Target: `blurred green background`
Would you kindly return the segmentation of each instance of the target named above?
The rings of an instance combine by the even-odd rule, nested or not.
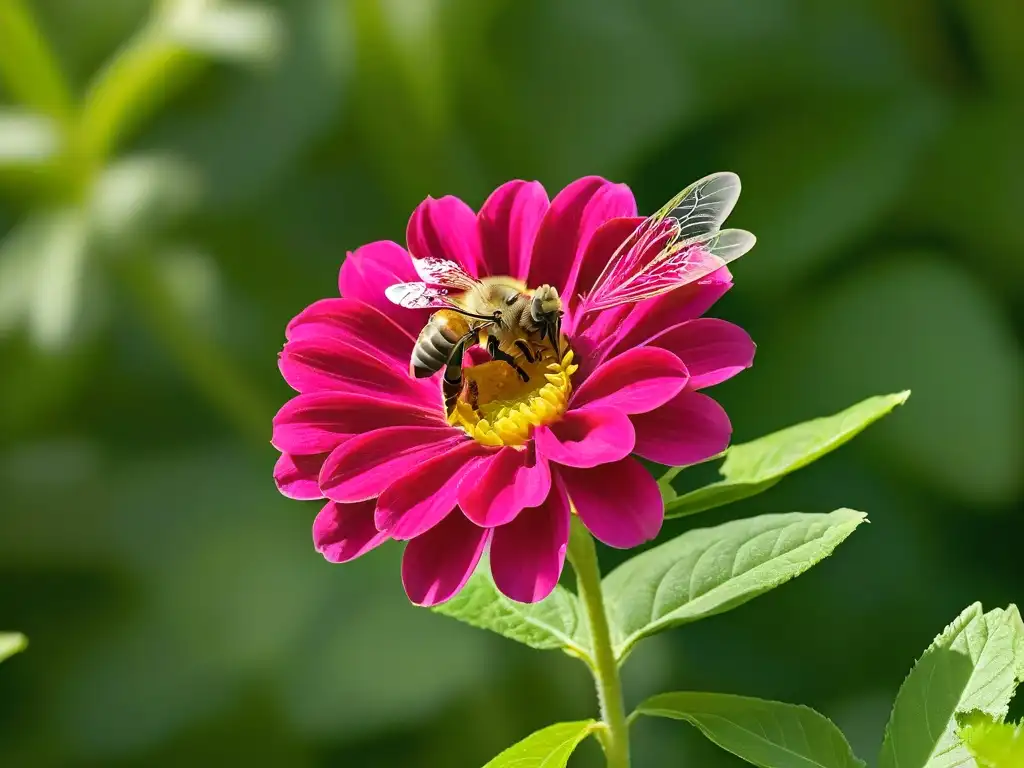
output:
[[[425,195],[456,194],[475,206],[507,178],[539,178],[550,191],[592,172],[631,184],[645,213],[703,174],[728,168],[741,174],[745,192],[731,221],[758,234],[758,248],[735,267],[737,286],[713,312],[745,325],[760,345],[755,368],[719,389],[740,441],[876,394],[913,388],[910,403],[850,446],[746,503],[667,525],[666,535],[758,512],[864,509],[874,521],[815,571],[739,610],[646,643],[625,669],[631,704],[656,690],[705,688],[810,704],[837,720],[863,757],[875,755],[896,688],[929,640],[974,598],[991,607],[1024,598],[1020,543],[1024,538],[1024,221],[1024,8],[1018,0],[637,0],[288,0],[281,3],[119,0],[0,0],[0,628],[28,633],[31,649],[0,667],[0,766],[477,766],[542,724],[594,715],[593,692],[583,667],[557,654],[531,651],[408,605],[401,590],[396,544],[347,566],[329,566],[313,551],[309,531],[317,506],[280,499],[271,480],[270,417],[289,395],[275,367],[286,321],[309,302],[336,293],[336,271],[347,250],[374,239],[403,239],[407,215]],[[635,730],[636,766],[736,765],[680,723],[640,723]],[[572,764],[595,765],[592,744]],[[707,476],[697,470],[679,478],[682,488]],[[601,550],[607,568],[623,554]]]

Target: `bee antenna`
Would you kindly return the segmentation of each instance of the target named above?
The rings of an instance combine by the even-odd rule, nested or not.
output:
[[[490,315],[477,314],[458,308],[452,307],[451,310],[468,317],[494,322],[500,319],[501,314],[498,310]]]

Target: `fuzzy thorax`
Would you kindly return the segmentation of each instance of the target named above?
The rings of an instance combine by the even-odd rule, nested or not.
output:
[[[573,362],[573,353],[570,349],[559,362],[550,351],[545,358],[531,364],[523,362],[522,366],[529,376],[529,381],[524,382],[510,365],[500,361],[491,361],[464,369],[465,385],[449,422],[465,430],[467,434],[485,445],[521,446],[526,444],[533,428],[558,421],[564,413],[572,390],[571,377],[578,367]]]

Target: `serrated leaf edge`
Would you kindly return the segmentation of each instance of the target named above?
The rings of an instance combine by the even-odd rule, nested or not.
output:
[[[668,692],[654,695],[640,704],[634,713],[639,714],[685,720],[702,732],[710,740],[725,751],[736,754],[710,735],[701,724],[694,721],[699,713],[683,712],[682,710],[653,706],[659,699],[680,694],[690,694],[728,697],[754,703],[777,705],[806,712],[825,721],[834,728],[836,733],[843,737],[843,742],[854,764],[863,767],[866,763],[855,755],[845,736],[830,718],[805,705],[733,694],[726,694],[707,692],[684,692]],[[835,768],[835,766],[812,762],[802,755],[769,739],[763,732],[759,734],[742,727],[734,722],[735,726],[763,741],[790,753],[811,764],[826,768]],[[721,716],[708,713],[708,717],[721,717]]]
[[[725,459],[718,470],[723,479],[679,495],[670,483],[684,467],[672,467],[659,482],[660,486],[668,478],[667,486],[672,492],[673,496],[665,501],[665,518],[670,519],[688,516],[740,501],[768,490],[787,476],[811,464],[844,444],[907,402],[912,392],[907,389],[896,393],[871,396],[840,411],[793,424],[749,441],[730,447],[720,455]],[[755,479],[747,481],[732,479],[727,472],[730,458],[738,448],[766,439],[791,429],[831,419],[868,401],[876,398],[889,400],[888,407],[854,429],[838,433],[820,449],[815,457],[796,461],[779,474],[761,480]],[[739,495],[720,505],[710,498],[707,504],[679,514],[674,514],[673,510],[684,506],[690,500],[715,488],[730,488],[743,489]]]
[[[976,601],[967,607],[938,634],[916,660],[904,678],[898,689],[885,727],[878,762],[880,766],[886,750],[892,745],[891,730],[900,694],[920,662],[942,642],[947,645],[952,644],[959,635],[974,621],[979,618],[984,618],[998,610],[1002,610],[1016,617],[1016,631],[1018,639],[1017,664],[1014,672],[1016,685],[1024,681],[1024,627],[1019,610],[1015,604],[1011,603],[1004,609],[994,609],[986,613],[980,601]],[[954,720],[969,712],[957,709],[953,714]],[[959,739],[959,723],[957,730]]]
[[[773,589],[800,575],[824,560],[863,523],[869,522],[865,513],[847,508],[841,508],[825,515],[837,515],[841,513],[849,513],[848,519],[827,527],[816,537],[808,540],[786,553],[787,556],[813,543],[819,542],[828,534],[842,532],[834,540],[831,546],[820,559],[811,564],[807,569],[772,582],[765,591]],[[622,663],[641,640],[671,627],[674,622],[671,615],[685,606],[681,606],[671,612],[651,621],[640,630],[635,631],[616,644],[615,649],[616,658]],[[719,585],[684,605],[691,605],[722,587]],[[778,558],[774,558],[744,573],[744,575],[764,566]],[[723,523],[719,528],[732,523]],[[658,546],[667,546],[670,541]],[[706,618],[717,614],[709,614]]]

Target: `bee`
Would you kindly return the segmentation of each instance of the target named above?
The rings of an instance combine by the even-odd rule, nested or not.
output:
[[[534,363],[543,357],[545,339],[556,357],[560,356],[562,303],[557,290],[548,284],[532,290],[520,281],[507,277],[473,278],[453,262],[437,258],[415,260],[417,270],[423,282],[404,283],[391,286],[386,291],[387,299],[405,308],[437,308],[417,337],[410,360],[410,375],[424,379],[444,369],[442,388],[447,414],[451,414],[463,388],[463,359],[466,351],[476,345],[486,349],[492,359],[507,363],[525,383],[531,378],[520,362]]]
[[[421,281],[390,286],[385,293],[393,303],[409,308],[437,308],[416,341],[410,365],[412,376],[427,377],[444,368],[444,397],[450,415],[462,388],[462,360],[465,350],[477,343],[486,347],[494,359],[508,362],[525,381],[529,379],[518,360],[535,361],[538,351],[537,343],[547,339],[556,355],[560,355],[562,317],[568,315],[573,334],[586,329],[590,314],[650,299],[701,280],[748,252],[756,242],[754,235],[742,229],[720,229],[737,202],[740,192],[740,179],[734,172],[713,173],[686,187],[651,216],[643,220],[616,249],[586,294],[559,297],[557,287],[545,285],[531,291],[522,282],[506,277],[474,279],[453,262],[440,258],[412,258]],[[594,351],[597,364],[609,350],[601,347]]]

